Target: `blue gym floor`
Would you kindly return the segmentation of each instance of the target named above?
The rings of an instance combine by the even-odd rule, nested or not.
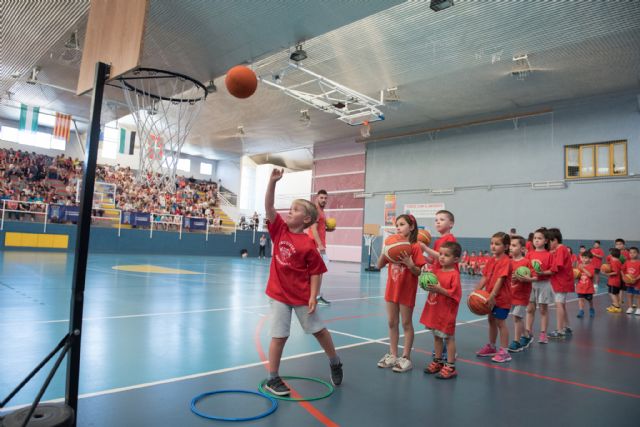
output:
[[[517,425],[539,425],[541,412],[568,425],[637,425],[640,421],[640,316],[604,313],[609,301],[607,295],[596,296],[597,318],[575,320],[576,301],[569,303],[571,322],[575,332],[573,339],[544,346],[536,344],[507,364],[498,366],[485,359],[477,359],[473,353],[487,341],[486,321],[471,314],[463,303],[458,316],[458,378],[444,383],[422,373],[422,368],[430,359],[433,337],[417,322],[427,295],[419,290],[414,319],[416,334],[413,371],[401,375],[375,367],[377,361],[387,350],[387,324],[383,297],[387,272],[367,273],[357,264],[332,263],[323,283],[323,293],[332,305],[319,307],[345,365],[345,383],[329,398],[304,405],[283,401],[276,413],[250,425],[384,425],[403,420],[403,425],[423,425],[428,417],[438,412],[440,425],[506,425],[510,416]],[[189,411],[190,398],[206,391],[228,388],[255,389],[266,373],[264,365],[269,342],[265,289],[270,260],[217,257],[120,255],[95,254],[89,257],[86,286],[80,387],[81,397],[78,418],[80,426],[209,425],[216,422],[200,418]],[[4,398],[67,332],[73,256],[59,253],[0,251],[0,399]],[[280,374],[329,379],[328,363],[314,338],[304,334],[294,318],[291,338],[287,343]],[[202,408],[228,416],[250,416],[265,410],[264,403],[249,397],[235,397],[203,402]],[[10,402],[9,408],[31,403],[44,379],[42,372]],[[44,396],[45,401],[64,397],[64,363]],[[177,268],[182,273],[147,273],[113,269],[124,266]],[[303,394],[320,394],[323,388],[295,382],[294,387]],[[479,278],[463,276],[463,293],[465,297]],[[555,313],[551,311],[550,328],[555,325]]]

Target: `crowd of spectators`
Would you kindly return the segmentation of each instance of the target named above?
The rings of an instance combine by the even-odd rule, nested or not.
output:
[[[28,219],[35,220],[35,213],[44,213],[44,204],[76,205],[76,189],[78,180],[82,178],[82,161],[61,155],[53,157],[20,150],[0,149],[0,200],[6,200],[6,209],[17,212],[7,212],[7,219]],[[218,197],[218,185],[214,182],[198,181],[192,178],[178,177],[176,181],[176,191],[172,193],[165,192],[150,184],[136,182],[136,172],[128,167],[105,165],[98,165],[96,172],[96,180],[116,185],[115,200],[107,200],[120,210],[137,212],[154,213],[154,219],[174,222],[173,216],[207,217],[210,224],[221,226],[221,218],[215,213]],[[102,216],[104,209],[94,200],[94,215]]]

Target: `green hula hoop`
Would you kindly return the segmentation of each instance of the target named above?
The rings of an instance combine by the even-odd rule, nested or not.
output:
[[[308,377],[294,376],[282,376],[281,379],[291,379],[306,380],[314,382],[319,383],[327,387],[328,391],[327,393],[318,397],[304,398],[294,398],[275,395],[267,391],[264,387],[267,381],[266,379],[261,382],[258,388],[260,392],[268,396],[279,400],[288,401],[298,402],[305,401],[314,401],[323,399],[329,397],[334,391],[333,385],[327,382],[320,379]]]

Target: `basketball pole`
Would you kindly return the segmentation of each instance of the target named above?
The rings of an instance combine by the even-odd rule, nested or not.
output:
[[[69,335],[71,339],[71,345],[68,353],[67,364],[65,396],[65,403],[74,410],[72,426],[76,426],[79,388],[80,356],[82,332],[82,322],[86,273],[89,245],[92,208],[100,131],[100,124],[104,87],[109,74],[109,65],[99,62],[96,63],[92,97],[90,124],[90,131],[87,140],[82,183],[80,197],[80,206],[75,249],[72,295],[70,306],[70,316]]]

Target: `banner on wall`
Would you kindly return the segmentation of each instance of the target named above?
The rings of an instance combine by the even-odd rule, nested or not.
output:
[[[396,195],[392,194],[385,195],[384,210],[384,222],[385,226],[395,226],[396,210]]]
[[[423,204],[404,204],[404,214],[410,214],[417,218],[434,218],[437,212],[445,209],[445,203],[427,203]]]
[[[207,224],[207,218],[199,217],[183,217],[183,228],[191,230],[206,230]]]

